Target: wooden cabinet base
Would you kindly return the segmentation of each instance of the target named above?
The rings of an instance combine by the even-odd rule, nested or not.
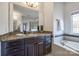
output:
[[[51,52],[52,51],[52,47],[50,46],[51,47],[43,48],[43,55],[45,55]]]

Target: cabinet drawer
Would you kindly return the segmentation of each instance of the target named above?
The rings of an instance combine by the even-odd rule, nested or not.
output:
[[[5,41],[8,43],[14,43],[22,41],[23,40],[18,39],[17,40],[13,40]]]
[[[6,50],[6,53],[4,54],[9,55],[13,55],[17,54],[21,55],[20,54],[18,54],[22,52],[24,55],[24,49],[15,49],[13,50]]]
[[[15,52],[5,54],[8,56],[24,56],[24,51],[17,51]]]
[[[13,43],[11,44],[7,44],[5,48],[7,48],[18,47],[23,45],[23,43]]]
[[[15,46],[13,47],[14,46],[7,48],[4,49],[9,50],[20,49],[24,49],[24,46]]]
[[[21,41],[17,40],[15,41],[11,41],[5,42],[5,48],[15,47],[24,45],[24,41],[20,40]]]

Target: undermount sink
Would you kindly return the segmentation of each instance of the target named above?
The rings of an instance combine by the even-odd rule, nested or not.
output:
[[[36,36],[36,34],[29,34],[29,36]]]
[[[18,37],[25,37],[27,35],[23,34],[19,34],[21,33],[15,35]]]

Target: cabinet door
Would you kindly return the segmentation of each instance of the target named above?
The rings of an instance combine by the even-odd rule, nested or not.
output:
[[[32,56],[36,56],[43,55],[43,41],[37,37],[31,37],[33,38],[29,38],[25,40],[25,55]]]
[[[3,55],[10,56],[23,56],[24,54],[24,41],[19,39],[17,40],[5,41],[3,44],[4,48],[3,46],[4,51],[1,53],[5,52],[4,53]]]
[[[45,36],[46,45],[47,44],[51,44],[52,43],[52,39],[51,36]]]
[[[31,38],[26,38],[28,39],[24,39],[24,53],[25,51],[24,55],[27,56],[28,56],[28,52],[29,48],[28,50],[29,44],[31,42]]]
[[[25,41],[24,51],[24,55],[27,56],[28,56],[28,45]]]
[[[36,38],[28,38],[26,39],[25,40],[25,55],[28,56],[34,56],[35,54],[34,48],[34,44],[35,40],[34,39]]]
[[[38,45],[38,56],[43,56],[43,42],[39,42]]]
[[[28,55],[29,56],[42,56],[43,54],[43,44],[39,43],[41,44],[29,44],[28,47],[28,51],[27,49]]]
[[[9,31],[8,32],[9,26],[8,28],[9,25],[8,20],[9,22],[9,16],[10,18],[9,13],[9,2],[3,3],[5,2],[1,2],[0,5],[0,35],[2,35],[8,33]]]
[[[44,55],[49,54],[47,53],[51,52],[52,44],[52,38],[49,34],[49,36],[45,36],[44,41],[43,51]]]
[[[28,47],[28,51],[27,49],[28,56],[34,56],[35,55],[34,46],[33,44],[29,44]]]

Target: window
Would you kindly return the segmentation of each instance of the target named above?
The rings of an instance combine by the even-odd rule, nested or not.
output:
[[[72,27],[72,31],[75,33],[79,33],[79,13],[75,14],[73,14],[72,16],[72,20],[73,22],[72,21],[73,26]]]

